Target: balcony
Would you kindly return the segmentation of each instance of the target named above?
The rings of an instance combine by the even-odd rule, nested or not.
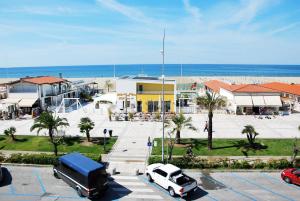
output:
[[[146,94],[144,95],[149,94],[149,95],[152,94],[157,94],[162,95],[162,91],[138,91],[135,93],[140,94]],[[164,91],[165,95],[174,95],[174,91],[165,91],[165,93]]]

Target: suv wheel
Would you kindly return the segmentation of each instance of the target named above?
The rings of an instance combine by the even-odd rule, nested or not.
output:
[[[290,184],[291,182],[290,178],[286,177],[284,177],[284,180],[285,182]]]
[[[170,196],[175,197],[175,192],[173,188],[171,187],[169,187],[169,192]]]
[[[153,182],[153,180],[150,174],[147,174],[147,178],[149,182]]]

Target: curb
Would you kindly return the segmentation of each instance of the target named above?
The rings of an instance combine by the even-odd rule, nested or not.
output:
[[[183,169],[183,171],[190,172],[212,172],[210,173],[219,172],[280,172],[283,170],[279,169]]]
[[[31,164],[17,163],[1,163],[1,165],[6,166],[11,166],[26,167],[51,167],[54,165],[49,165],[35,164]]]

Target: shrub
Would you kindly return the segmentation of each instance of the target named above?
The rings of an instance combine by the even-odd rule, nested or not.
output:
[[[0,155],[0,162],[14,163],[29,164],[51,165],[55,165],[57,163],[59,156],[56,156],[52,154],[24,154],[19,153],[15,154],[12,154],[8,157],[5,158],[3,155]],[[94,154],[82,154],[96,161],[101,161],[101,155],[100,157]]]
[[[288,167],[292,167],[292,165],[288,160],[284,159],[274,160],[276,159],[271,159],[267,161],[267,167],[270,169],[283,169]]]
[[[209,169],[213,168],[215,169],[219,168],[242,169],[281,169],[292,167],[292,165],[288,160],[284,159],[274,160],[274,159],[267,161],[269,162],[264,162],[261,160],[256,160],[252,162],[250,162],[246,160],[230,160],[226,158],[207,159],[183,157],[174,157],[173,160],[169,161],[169,163],[184,169]],[[157,156],[151,156],[148,160],[149,165],[150,164],[157,163],[161,163],[161,157]]]

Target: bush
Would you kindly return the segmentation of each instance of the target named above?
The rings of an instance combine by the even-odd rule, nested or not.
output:
[[[267,161],[267,167],[270,169],[283,169],[288,167],[292,167],[292,165],[288,160],[284,159],[274,160],[276,159],[271,159]]]
[[[50,154],[24,154],[18,153],[16,154],[12,154],[8,157],[6,157],[6,158],[1,155],[0,156],[0,162],[14,163],[29,164],[51,165],[55,165],[58,161],[59,156],[57,156]],[[94,154],[82,154],[96,161],[101,161],[101,155],[100,157]]]
[[[180,157],[176,157],[172,160],[168,162],[183,169],[209,169],[213,168],[215,169],[219,168],[242,169],[282,169],[290,167],[292,167],[292,165],[289,161],[285,159],[273,160],[269,160],[268,162],[264,162],[261,160],[250,161],[244,160],[230,160],[226,158],[204,159],[198,158]],[[149,165],[150,164],[157,163],[161,163],[161,157],[157,156],[151,156],[148,160]]]

